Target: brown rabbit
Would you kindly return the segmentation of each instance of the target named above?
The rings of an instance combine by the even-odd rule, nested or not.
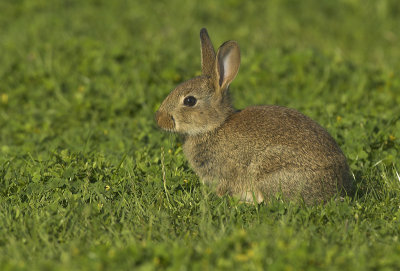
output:
[[[156,114],[157,124],[164,130],[184,134],[183,150],[190,164],[203,182],[216,185],[218,195],[229,194],[239,196],[242,200],[251,202],[256,201],[260,202],[280,193],[285,199],[294,200],[302,197],[306,203],[315,203],[328,200],[339,192],[343,194],[352,188],[352,180],[346,159],[339,147],[326,130],[309,118],[295,110],[279,106],[252,106],[240,111],[233,108],[228,91],[229,86],[237,74],[240,63],[240,52],[236,41],[228,41],[221,45],[216,55],[206,29],[201,29],[200,34],[201,42],[202,74],[177,86],[165,99]]]

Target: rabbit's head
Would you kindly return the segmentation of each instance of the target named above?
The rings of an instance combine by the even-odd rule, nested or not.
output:
[[[206,29],[203,28],[200,32],[201,45],[202,75],[182,83],[175,88],[165,99],[156,113],[156,119],[158,126],[165,130],[192,135],[196,135],[210,131],[220,126],[234,111],[228,93],[228,87],[237,74],[240,63],[240,53],[238,45],[235,41],[227,41],[219,48],[216,54]]]

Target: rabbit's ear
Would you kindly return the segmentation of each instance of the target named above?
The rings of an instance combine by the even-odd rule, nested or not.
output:
[[[222,91],[228,88],[229,85],[233,80],[236,76],[239,69],[240,63],[240,50],[238,44],[234,41],[227,41],[219,48],[217,54],[215,64],[215,78],[216,82],[215,83],[218,87]]]
[[[202,28],[200,32],[201,48],[201,59],[202,71],[203,75],[212,75],[214,68],[215,55],[215,51],[211,41],[205,28]]]

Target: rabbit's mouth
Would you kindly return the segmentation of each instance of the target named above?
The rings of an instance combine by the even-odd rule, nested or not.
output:
[[[167,113],[161,111],[157,111],[155,117],[156,121],[158,126],[163,129],[172,132],[174,132],[176,128],[175,120],[173,116]]]

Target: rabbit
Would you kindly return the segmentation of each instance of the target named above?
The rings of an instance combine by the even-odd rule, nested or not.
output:
[[[184,135],[183,151],[189,163],[202,182],[210,185],[215,188],[217,195],[221,196],[225,194],[238,197],[241,201],[253,203],[265,202],[279,195],[284,199],[291,201],[303,200],[307,204],[314,204],[327,201],[337,195],[344,195],[353,189],[352,178],[345,156],[335,141],[325,129],[308,117],[293,109],[275,105],[251,106],[239,111],[233,108],[228,90],[231,83],[238,73],[240,62],[240,50],[236,41],[228,41],[222,44],[216,54],[207,31],[204,27],[200,32],[201,48],[201,61],[202,75],[181,83],[165,98],[155,115],[157,125],[164,130]]]

